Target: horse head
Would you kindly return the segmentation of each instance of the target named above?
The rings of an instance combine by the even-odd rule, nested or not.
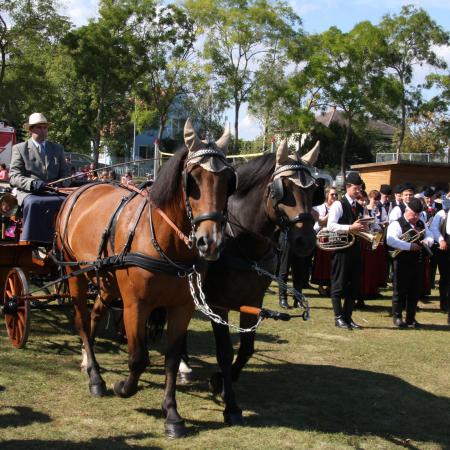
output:
[[[277,150],[275,170],[269,185],[268,210],[272,220],[276,220],[282,230],[287,232],[291,247],[298,256],[305,256],[311,254],[316,244],[316,236],[313,228],[314,219],[311,213],[313,207],[324,202],[324,187],[323,180],[315,176],[316,172],[314,164],[317,160],[319,152],[319,142],[317,142],[313,149],[301,158],[298,153],[289,154],[286,140],[283,140]]]
[[[221,138],[214,142],[212,139],[204,140],[199,139],[189,118],[184,127],[184,139],[188,152],[185,162],[183,173],[183,184],[185,200],[188,216],[195,233],[195,244],[201,257],[210,261],[218,259],[224,238],[224,228],[227,218],[227,205],[228,197],[235,191],[237,178],[234,169],[226,160],[226,156],[230,139],[230,133],[228,127]]]

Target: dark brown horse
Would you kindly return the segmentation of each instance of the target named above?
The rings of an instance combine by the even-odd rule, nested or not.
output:
[[[130,397],[136,393],[139,377],[148,364],[148,352],[146,342],[146,322],[152,311],[160,306],[168,310],[168,345],[165,363],[166,383],[162,409],[166,418],[165,427],[167,435],[174,437],[184,436],[186,432],[184,421],[178,413],[175,397],[177,368],[179,364],[182,339],[185,334],[194,309],[186,274],[192,272],[194,264],[201,271],[200,258],[211,261],[218,259],[222,247],[228,195],[233,192],[236,182],[234,171],[225,160],[230,134],[226,133],[216,143],[199,141],[189,120],[184,128],[185,148],[174,155],[164,166],[152,187],[139,193],[130,191],[120,185],[99,183],[77,190],[67,198],[57,218],[56,231],[56,249],[60,259],[65,259],[68,273],[76,273],[96,260],[96,270],[68,279],[75,312],[75,323],[80,333],[86,356],[86,367],[91,395],[103,396],[106,390],[95,355],[90,332],[90,318],[86,303],[86,295],[89,281],[97,284],[99,289],[97,304],[104,305],[121,296],[124,306],[124,323],[128,342],[130,375],[114,385],[114,392],[120,397]]]
[[[266,290],[272,281],[269,277],[260,275],[251,267],[255,264],[271,273],[276,271],[275,233],[277,229],[286,233],[289,244],[297,256],[309,255],[315,247],[316,239],[313,227],[314,222],[311,212],[312,206],[324,203],[323,183],[314,177],[315,171],[313,166],[318,156],[318,145],[301,159],[296,153],[289,158],[285,143],[282,143],[276,155],[265,155],[241,166],[237,170],[239,181],[238,189],[228,202],[229,220],[225,247],[219,259],[210,265],[204,285],[204,289],[208,303],[219,307],[212,310],[224,320],[228,320],[228,309],[238,310],[244,305],[261,308]],[[232,383],[237,381],[240,373],[254,352],[255,331],[240,333],[240,347],[235,361],[228,327],[212,321],[216,344],[216,355],[221,372],[213,375],[210,383],[214,393],[221,393],[225,403],[224,418],[228,424],[242,424],[242,412],[235,399]],[[257,316],[240,313],[240,327],[248,329],[254,326],[258,320]]]

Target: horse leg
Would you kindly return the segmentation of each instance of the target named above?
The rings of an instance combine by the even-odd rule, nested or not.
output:
[[[165,432],[168,437],[175,438],[184,437],[187,433],[185,423],[183,419],[179,414],[177,410],[176,395],[176,386],[177,374],[181,358],[181,354],[184,349],[184,344],[187,328],[193,312],[193,303],[188,303],[184,305],[175,307],[168,308],[167,337],[167,350],[165,360],[165,371],[166,373],[164,397],[162,405],[162,410],[165,417]]]
[[[95,340],[97,333],[98,326],[101,320],[104,316],[107,310],[107,304],[110,299],[108,295],[102,294],[97,295],[97,296],[90,314],[90,332],[89,336],[92,346],[96,345],[95,344]],[[87,371],[87,355],[85,350],[83,347],[82,351],[82,355],[81,370],[85,372]]]
[[[187,349],[187,331],[183,340],[183,348],[181,354],[181,359],[179,368],[178,372],[180,384],[189,384],[192,380],[192,369],[189,363],[189,357]]]
[[[69,285],[74,311],[75,325],[80,335],[82,341],[84,354],[86,361],[85,367],[90,380],[89,385],[90,393],[94,396],[104,396],[106,393],[106,385],[100,374],[100,368],[96,360],[94,351],[90,336],[90,331],[89,312],[87,306],[86,294],[88,285],[86,278],[82,277],[76,278],[69,278]],[[70,268],[67,273],[71,273]]]
[[[232,366],[231,372],[232,382],[236,382],[237,381],[242,370],[244,368],[254,352],[255,332],[249,332],[247,333],[240,333],[240,344],[237,356]],[[241,314],[240,320],[240,324],[241,328],[249,328],[255,325],[257,319],[253,316],[250,316],[246,314]]]
[[[210,385],[216,393],[221,392],[225,404],[224,415],[224,422],[230,425],[241,425],[243,422],[242,411],[236,403],[234,391],[232,386],[231,369],[234,354],[228,326],[226,326],[212,322],[216,345],[216,356],[221,372],[213,375],[210,381]]]
[[[119,381],[114,384],[114,390],[115,394],[121,397],[126,398],[133,396],[137,391],[139,378],[149,363],[149,360],[146,337],[146,322],[150,312],[141,308],[142,303],[136,299],[131,304],[124,299],[124,321],[128,344],[128,364],[130,373],[126,379]]]

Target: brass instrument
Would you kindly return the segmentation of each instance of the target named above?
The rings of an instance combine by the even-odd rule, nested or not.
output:
[[[383,236],[383,232],[367,232],[341,231],[333,232],[324,227],[318,233],[316,237],[317,241],[317,246],[324,251],[342,250],[351,247],[355,242],[357,236],[371,243],[372,250],[376,249],[382,240]],[[371,226],[374,222],[374,218],[365,218],[360,220],[360,222]]]
[[[405,242],[411,243],[415,243],[423,238],[425,234],[425,227],[422,231],[417,231],[411,228],[402,234],[399,239]],[[394,250],[389,252],[390,257],[393,258],[397,257],[400,253],[405,250],[399,249]],[[433,255],[432,251],[426,244],[421,247],[431,256]]]

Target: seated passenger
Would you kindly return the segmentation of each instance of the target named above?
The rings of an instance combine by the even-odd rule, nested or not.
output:
[[[31,134],[31,139],[13,146],[10,168],[10,185],[16,189],[18,202],[23,207],[23,229],[20,237],[20,241],[30,241],[48,244],[52,242],[54,231],[54,217],[58,211],[65,196],[50,192],[52,188],[47,184],[68,176],[68,167],[65,160],[62,146],[47,140],[49,123],[42,113],[33,113],[22,127]],[[70,184],[67,180],[64,185]]]

